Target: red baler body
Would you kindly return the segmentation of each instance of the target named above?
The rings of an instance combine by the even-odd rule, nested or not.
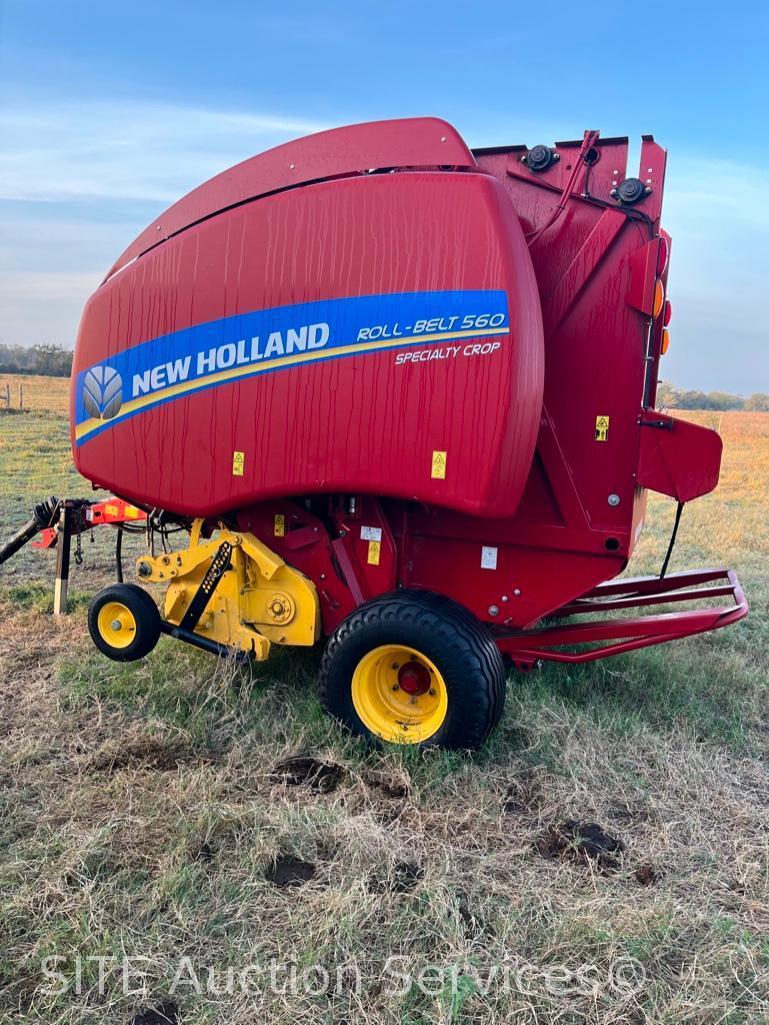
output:
[[[559,143],[549,167],[535,173],[523,147],[471,152],[450,125],[435,119],[415,119],[343,128],[287,144],[230,169],[175,204],[129,247],[85,307],[73,367],[72,436],[77,468],[93,482],[147,509],[226,522],[251,531],[316,583],[327,633],[362,601],[398,587],[424,588],[451,596],[496,629],[501,647],[528,663],[543,653],[526,639],[541,617],[602,596],[593,590],[623,570],[643,526],[646,486],[687,501],[716,487],[722,445],[717,434],[655,413],[654,396],[663,325],[654,292],[667,278],[660,221],[665,152],[647,137],[640,156],[644,197],[624,207],[614,196],[625,177],[627,139],[593,140],[588,154],[581,143]],[[710,615],[661,632],[673,637],[722,624],[744,613],[735,582],[736,609],[706,610]],[[652,643],[648,628],[633,645]]]

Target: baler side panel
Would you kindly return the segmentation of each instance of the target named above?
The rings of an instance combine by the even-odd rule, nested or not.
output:
[[[76,349],[73,396],[73,440],[78,468],[84,476],[135,501],[185,515],[215,516],[275,497],[324,493],[370,493],[417,500],[484,516],[509,516],[515,511],[528,473],[539,423],[543,374],[542,331],[536,284],[520,227],[500,185],[487,175],[425,171],[339,179],[265,197],[210,218],[155,248],[101,286],[86,308]],[[124,404],[105,418],[87,413],[87,387],[94,388],[93,374],[121,374]],[[282,347],[290,324],[310,326],[303,350],[281,364],[267,360],[275,328]],[[234,360],[242,345],[243,364],[194,376],[212,352]],[[379,332],[361,342],[360,324],[370,324]],[[313,325],[319,330],[323,346],[310,350]]]

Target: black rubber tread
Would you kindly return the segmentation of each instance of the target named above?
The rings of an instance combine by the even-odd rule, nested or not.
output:
[[[444,596],[423,590],[402,590],[378,597],[354,610],[329,638],[321,662],[319,678],[320,700],[325,710],[355,734],[376,740],[357,715],[352,700],[351,685],[354,668],[367,652],[381,644],[400,642],[420,650],[437,665],[444,677],[449,693],[449,707],[445,722],[438,731],[421,745],[460,749],[475,749],[482,745],[498,723],[504,709],[506,674],[501,653],[486,627],[466,609]]]
[[[161,633],[161,619],[159,610],[154,600],[148,592],[136,584],[115,583],[100,590],[90,604],[88,614],[88,627],[92,640],[100,652],[115,661],[124,662],[134,661],[144,657],[151,652],[156,645]],[[131,644],[125,648],[115,648],[109,645],[100,634],[98,628],[98,612],[109,601],[118,601],[128,606],[136,619],[137,627],[135,637]]]

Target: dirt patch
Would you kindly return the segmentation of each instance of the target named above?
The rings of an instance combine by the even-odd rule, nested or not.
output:
[[[131,1021],[130,1025],[176,1025],[180,1022],[178,1009],[176,1005],[170,1002],[165,1002],[154,1008],[148,1008],[138,1013]]]
[[[398,861],[388,873],[376,874],[369,880],[369,890],[373,893],[383,893],[387,892],[400,893],[406,893],[414,890],[424,876],[424,871],[417,863],[408,861]]]
[[[316,865],[294,857],[290,855],[280,855],[268,868],[264,875],[267,881],[278,887],[283,888],[299,886],[313,879],[316,872]]]
[[[334,763],[323,762],[310,756],[297,756],[286,759],[274,766],[270,775],[270,781],[277,784],[283,784],[291,786],[306,785],[315,792],[324,793],[329,793],[334,791],[342,781],[345,775],[345,771],[343,767]]]
[[[618,855],[626,847],[621,840],[608,834],[596,823],[583,823],[576,820],[567,820],[547,832],[536,841],[536,850],[546,859],[562,858],[577,864],[597,866],[603,870],[615,869],[618,865]]]
[[[395,800],[404,799],[410,796],[410,787],[408,782],[404,780],[400,780],[380,775],[369,774],[364,776],[364,781],[370,788],[378,790],[382,796]]]
[[[203,841],[194,852],[193,856],[193,860],[206,863],[211,862],[214,858],[216,852],[210,843]]]
[[[88,768],[109,773],[132,767],[143,767],[161,771],[172,771],[177,769],[180,764],[190,760],[191,754],[190,748],[181,742],[148,738],[139,738],[121,743],[109,743],[105,745],[92,756],[88,764]]]
[[[642,885],[649,886],[657,882],[661,876],[659,869],[652,864],[646,863],[637,867],[634,874],[637,882]]]

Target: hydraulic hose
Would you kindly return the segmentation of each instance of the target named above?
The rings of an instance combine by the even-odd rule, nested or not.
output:
[[[59,507],[59,501],[55,496],[51,497],[35,506],[32,518],[18,530],[12,538],[0,548],[0,565],[6,561],[34,537],[39,532],[52,524]]]

